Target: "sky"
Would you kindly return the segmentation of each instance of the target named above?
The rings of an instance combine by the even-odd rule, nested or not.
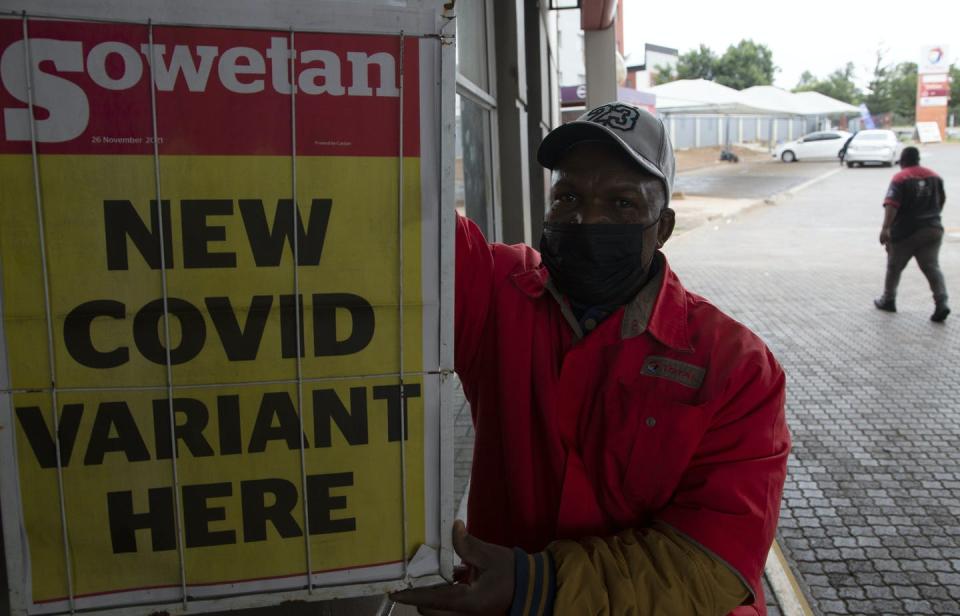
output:
[[[823,77],[850,61],[855,63],[857,84],[864,88],[872,74],[878,48],[885,50],[885,61],[891,63],[907,61],[918,62],[924,45],[947,45],[950,59],[960,65],[960,0],[925,0],[918,2],[891,2],[855,0],[804,0],[797,2],[774,0],[624,0],[624,52],[628,65],[643,63],[644,43],[650,43],[678,49],[681,54],[704,43],[720,56],[730,45],[748,37],[772,49],[774,62],[780,69],[774,76],[774,85],[788,89],[795,87],[802,73],[809,69],[816,77]]]

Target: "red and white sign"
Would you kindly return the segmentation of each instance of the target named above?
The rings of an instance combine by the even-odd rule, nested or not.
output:
[[[290,83],[297,83],[299,96],[297,113],[298,155],[395,156],[399,149],[395,118],[399,112],[398,63],[400,51],[397,37],[365,37],[358,46],[358,37],[338,34],[298,33],[291,79],[289,33],[251,30],[156,27],[153,48],[159,132],[163,154],[235,154],[284,155],[290,153]],[[96,28],[78,27],[70,22],[34,21],[30,27],[31,59],[37,73],[34,105],[46,111],[36,121],[37,138],[45,154],[80,154],[94,149],[99,154],[152,154],[150,94],[150,51],[147,27],[133,24],[100,24]],[[27,97],[23,83],[24,51],[20,20],[0,20],[0,40],[18,40],[5,48],[0,59],[0,108],[4,109],[0,153],[28,153],[31,145]],[[419,108],[416,104],[418,52],[417,39],[406,41],[405,57],[408,100],[404,110],[406,155],[419,156]]]
[[[950,63],[948,47],[944,45],[931,45],[922,48],[918,64],[918,75],[916,109],[916,117],[917,125],[931,126],[935,127],[941,140],[947,123],[947,107],[950,95],[948,74]]]
[[[920,76],[918,96],[918,105],[922,107],[934,107],[947,106],[950,94],[950,84],[946,73],[939,74],[925,74]]]

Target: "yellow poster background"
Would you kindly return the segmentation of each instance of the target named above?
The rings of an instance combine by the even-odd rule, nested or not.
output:
[[[85,405],[72,457],[63,474],[75,596],[180,583],[177,551],[151,551],[149,530],[137,531],[137,553],[112,554],[106,503],[106,492],[131,491],[135,512],[146,511],[148,489],[173,485],[171,460],[156,460],[153,401],[167,398],[167,367],[147,360],[137,349],[132,332],[136,311],[162,296],[161,276],[128,241],[129,270],[107,270],[103,200],[129,200],[147,225],[150,200],[156,198],[151,156],[45,156],[39,158],[59,403]],[[168,295],[192,303],[203,315],[207,330],[204,346],[196,357],[171,369],[175,396],[199,400],[210,412],[204,435],[217,450],[217,396],[239,396],[244,453],[194,458],[181,442],[178,468],[180,484],[231,483],[232,495],[209,499],[208,507],[223,507],[225,519],[209,521],[210,531],[236,530],[237,544],[189,548],[184,552],[187,584],[204,584],[300,574],[306,571],[304,537],[280,538],[270,525],[266,541],[244,542],[240,482],[268,478],[285,479],[301,489],[300,453],[281,439],[269,442],[264,452],[245,451],[264,393],[286,392],[296,403],[296,359],[281,357],[279,296],[294,293],[293,254],[288,244],[278,267],[256,267],[236,200],[260,199],[270,225],[279,200],[289,197],[292,183],[289,157],[168,157],[160,158],[161,195],[171,203],[173,266],[167,270]],[[333,489],[332,495],[346,497],[346,506],[331,515],[356,519],[356,531],[311,536],[314,571],[401,561],[400,444],[388,441],[386,401],[373,398],[372,387],[398,383],[400,349],[397,192],[399,162],[394,158],[298,158],[298,204],[305,225],[313,198],[333,200],[320,264],[299,267],[300,290],[304,297],[303,418],[307,442],[306,475],[353,472],[353,486]],[[3,268],[5,333],[15,408],[37,406],[51,429],[52,418],[40,249],[30,156],[0,156],[0,256]],[[67,593],[55,470],[42,468],[15,418],[21,499],[30,554],[34,602],[63,598]],[[405,159],[403,367],[407,383],[422,383],[422,346],[419,160]],[[350,293],[364,298],[374,309],[375,327],[371,343],[353,355],[314,357],[311,296],[315,293]],[[232,200],[234,214],[207,218],[207,226],[223,227],[225,239],[208,242],[209,251],[236,254],[235,269],[183,269],[182,201],[192,199]],[[272,295],[273,303],[255,360],[229,361],[203,301],[208,297],[228,297],[242,328],[253,295]],[[64,318],[81,303],[104,299],[119,301],[126,307],[125,319],[102,317],[92,320],[91,340],[99,352],[127,346],[130,361],[110,369],[89,368],[76,361],[63,345]],[[82,464],[99,404],[122,401],[128,406],[150,454],[150,461],[128,462],[123,452],[108,452],[99,466]],[[351,387],[367,388],[368,443],[350,446],[333,424],[331,447],[315,448],[311,391],[332,388],[349,410]],[[423,399],[410,397],[407,450],[407,555],[423,542]],[[350,336],[349,312],[337,311],[338,340]],[[178,320],[171,317],[171,347],[182,343]],[[291,514],[303,528],[302,500]]]

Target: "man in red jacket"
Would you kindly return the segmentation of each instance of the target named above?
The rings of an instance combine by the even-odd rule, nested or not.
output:
[[[682,286],[660,250],[674,228],[674,213],[669,207],[675,166],[671,143],[660,119],[629,105],[614,103],[596,108],[550,133],[539,148],[538,161],[554,172],[550,209],[545,220],[539,253],[528,246],[488,244],[476,226],[462,217],[457,219],[455,365],[473,413],[476,437],[468,511],[469,533],[459,522],[454,529],[454,546],[472,571],[467,583],[395,593],[394,599],[419,606],[423,614],[602,614],[711,615],[765,613],[760,581],[766,556],[775,535],[790,439],[784,419],[784,372],[758,336]]]

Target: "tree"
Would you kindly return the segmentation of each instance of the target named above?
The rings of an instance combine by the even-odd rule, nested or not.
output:
[[[884,63],[884,54],[883,50],[878,50],[872,79],[869,84],[864,101],[872,114],[877,114],[890,112],[894,113],[894,121],[900,123],[913,123],[915,117],[917,82],[917,64],[910,62],[905,62],[894,65]]]
[[[868,91],[865,96],[863,101],[867,106],[871,113],[884,113],[892,110],[891,105],[890,83],[889,76],[890,68],[884,61],[884,51],[879,49],[876,53],[876,60],[873,72],[873,77],[868,85]]]
[[[765,45],[756,43],[750,39],[744,39],[735,46],[731,44],[717,63],[715,71],[717,83],[740,90],[757,85],[772,85],[774,75],[777,69],[773,61],[772,51]]]
[[[845,67],[835,70],[824,79],[819,79],[807,70],[802,74],[797,86],[792,90],[795,92],[814,91],[851,104],[859,104],[863,95],[854,81],[855,67],[852,62],[848,62]]]
[[[657,85],[678,79],[708,79],[740,90],[755,85],[770,85],[777,67],[773,63],[771,50],[764,45],[755,43],[749,39],[745,39],[736,45],[729,46],[725,53],[719,57],[708,47],[702,44],[696,49],[685,52],[679,56],[676,72],[658,66],[655,81]]]
[[[818,79],[808,70],[807,70],[802,73],[797,85],[793,90],[794,92],[807,91],[817,91],[817,88],[822,82]]]
[[[889,73],[890,84],[889,89],[891,98],[890,109],[894,114],[894,122],[913,124],[915,118],[916,106],[918,71],[917,63],[905,62],[896,65]]]
[[[677,79],[701,79],[714,80],[718,60],[716,56],[710,48],[702,44],[697,49],[689,51],[681,55],[678,60],[677,73]]]
[[[653,85],[659,85],[670,82],[675,81],[677,78],[676,72],[672,66],[656,66],[653,75]]]

